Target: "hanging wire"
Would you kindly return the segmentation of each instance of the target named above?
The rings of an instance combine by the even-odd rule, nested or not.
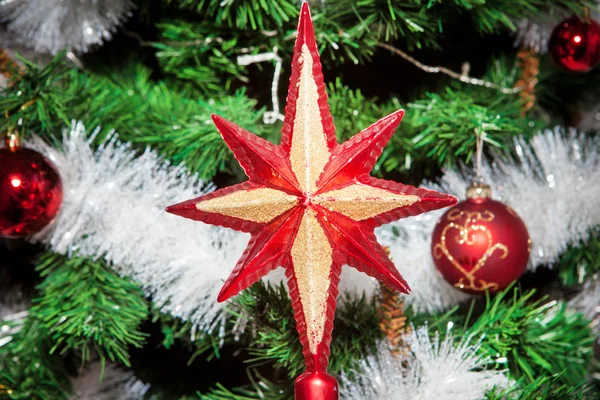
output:
[[[482,175],[481,177],[482,165],[483,142],[485,136],[485,132],[480,133],[479,129],[475,129],[476,139],[476,158],[475,160],[476,178],[481,181]]]
[[[523,86],[513,87],[506,87],[484,80],[470,77],[465,74],[460,74],[445,67],[437,66],[429,66],[422,63],[405,52],[395,47],[385,43],[378,43],[377,46],[386,49],[408,61],[425,72],[430,73],[441,73],[468,84],[495,89],[505,94],[515,94],[523,90]]]
[[[242,55],[237,57],[237,64],[244,66],[256,63],[276,60],[271,89],[271,97],[274,110],[265,112],[263,119],[264,123],[269,124],[273,124],[278,120],[283,121],[284,115],[280,112],[278,96],[278,88],[282,65],[282,59],[277,53],[277,47],[274,47],[272,52],[263,53],[252,55]]]

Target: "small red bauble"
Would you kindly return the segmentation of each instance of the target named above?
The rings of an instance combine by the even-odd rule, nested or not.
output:
[[[549,41],[549,52],[552,58],[557,64],[566,69],[573,72],[586,72],[596,66],[600,61],[600,26],[593,20],[586,21],[576,16],[563,20],[554,30]]]
[[[335,378],[323,371],[305,372],[296,379],[294,388],[295,390],[295,400],[338,400],[339,396],[339,391],[338,384]]]
[[[491,190],[488,185],[475,184],[467,190],[467,199],[450,208],[439,220],[433,232],[431,249],[435,266],[447,281],[466,293],[481,294],[487,290],[493,293],[504,289],[523,274],[526,269],[531,249],[531,242],[526,226],[514,210],[502,203],[491,199]]]
[[[56,169],[43,155],[33,150],[18,148],[12,150],[7,147],[0,149],[0,237],[11,238],[18,238],[34,234],[50,223],[57,214],[61,206],[63,197],[62,182]]]

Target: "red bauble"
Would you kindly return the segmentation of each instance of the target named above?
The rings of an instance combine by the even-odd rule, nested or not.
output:
[[[0,237],[17,238],[33,234],[39,231],[53,220],[59,211],[63,197],[62,182],[56,169],[44,156],[37,152],[29,149],[17,149],[13,151],[8,148],[0,148]]]
[[[295,400],[338,400],[339,396],[339,388],[336,379],[332,376],[324,372],[316,372],[305,372],[296,379],[294,388],[295,394]]]
[[[597,65],[600,61],[600,26],[593,20],[586,21],[574,16],[563,21],[555,28],[550,39],[549,46],[549,51],[552,58],[557,64],[566,69],[573,72],[584,72],[588,71]]]
[[[504,289],[523,274],[526,269],[531,249],[531,242],[526,226],[514,210],[502,203],[491,199],[491,191],[487,185],[474,185],[469,188],[467,199],[450,208],[439,220],[433,232],[431,249],[435,266],[447,281],[462,291],[475,294],[480,294],[487,290],[493,293]]]

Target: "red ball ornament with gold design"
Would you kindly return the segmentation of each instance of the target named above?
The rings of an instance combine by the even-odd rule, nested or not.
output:
[[[513,209],[503,203],[491,199],[491,188],[483,184],[473,184],[467,191],[467,199],[450,208],[439,220],[433,232],[431,249],[435,266],[447,281],[459,290],[474,294],[481,294],[487,291],[493,293],[504,289],[514,281],[520,278],[526,269],[531,249],[531,241],[525,224]]]
[[[61,179],[57,171],[50,161],[41,154],[33,150],[21,148],[17,136],[9,134],[6,147],[0,149],[0,237],[11,238],[19,238],[36,233],[49,224],[57,214],[62,204],[63,196],[63,189]]]

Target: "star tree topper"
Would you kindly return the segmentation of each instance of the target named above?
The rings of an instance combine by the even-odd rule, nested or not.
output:
[[[278,266],[285,268],[296,321],[308,373],[326,375],[340,273],[343,265],[349,265],[404,293],[410,291],[407,284],[376,240],[374,229],[383,224],[405,217],[454,204],[457,200],[449,195],[371,177],[370,173],[382,151],[402,119],[404,111],[400,110],[382,119],[341,145],[336,142],[334,123],[330,112],[308,4],[304,2],[301,11],[280,145],[275,145],[214,114],[213,121],[248,177],[248,181],[167,208],[168,212],[203,222],[250,233],[251,239],[247,248],[220,292],[217,301],[224,301],[244,290]]]

